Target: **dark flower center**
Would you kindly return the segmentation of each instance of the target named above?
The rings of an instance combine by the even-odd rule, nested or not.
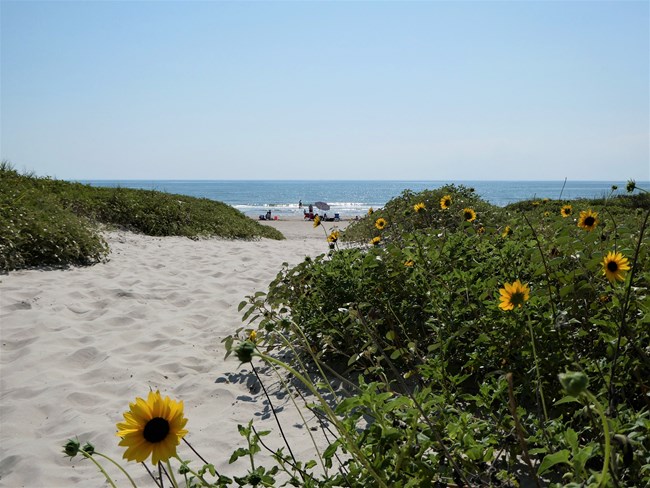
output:
[[[616,261],[609,261],[607,264],[607,269],[611,272],[616,272],[618,269],[618,265]]]
[[[470,220],[472,218],[472,214],[469,212],[465,212],[465,218],[466,220]]]
[[[511,296],[510,302],[514,305],[522,305],[524,302],[524,294],[521,292],[514,292]]]
[[[148,421],[144,429],[143,435],[146,440],[151,443],[157,443],[163,441],[167,436],[170,430],[169,422],[163,418],[157,417]]]
[[[584,223],[585,225],[590,227],[594,225],[595,223],[595,218],[591,216],[585,218]]]

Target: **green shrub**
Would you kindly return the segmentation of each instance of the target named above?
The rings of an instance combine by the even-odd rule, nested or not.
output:
[[[284,239],[277,229],[262,225],[222,202],[152,191],[120,188],[97,188],[87,185],[20,174],[4,161],[0,166],[0,271],[40,265],[92,264],[102,259],[108,252],[107,245],[98,232],[98,224],[121,227],[130,230],[156,236],[218,237],[249,239],[264,237],[274,239]]]
[[[648,394],[650,327],[648,217],[644,197],[555,202],[543,200],[505,209],[481,207],[478,201],[463,200],[485,218],[478,224],[438,208],[428,216],[408,209],[424,197],[407,192],[351,229],[353,241],[366,242],[373,236],[381,236],[379,245],[341,250],[281,271],[266,295],[258,294],[242,305],[246,322],[260,319],[260,349],[289,345],[332,371],[362,374],[356,393],[339,404],[337,414],[348,423],[347,430],[361,429],[355,443],[360,452],[344,464],[356,487],[376,483],[378,475],[369,466],[385,474],[385,486],[431,486],[453,483],[514,487],[522,479],[521,472],[555,486],[621,486],[644,486],[650,483],[650,453]],[[589,379],[589,390],[579,396],[567,395],[557,376],[565,371],[579,371]],[[623,253],[614,259],[620,270],[629,259],[629,269],[620,271],[623,281],[609,281],[604,265],[610,252]],[[518,280],[530,289],[529,298],[516,301],[506,288]],[[449,189],[431,192],[425,209]],[[379,217],[390,221],[382,231],[373,226]],[[509,311],[501,309],[510,301],[522,304]],[[339,440],[337,445],[345,451],[350,441]]]

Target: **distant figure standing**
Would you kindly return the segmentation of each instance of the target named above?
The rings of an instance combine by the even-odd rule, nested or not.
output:
[[[299,200],[299,208],[301,209],[303,207],[302,200]]]
[[[266,220],[272,220],[271,214],[271,210],[268,210],[266,214]]]
[[[313,213],[313,205],[311,204],[309,204],[309,213]]]

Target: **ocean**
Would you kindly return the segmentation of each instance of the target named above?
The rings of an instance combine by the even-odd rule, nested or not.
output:
[[[566,181],[519,181],[391,181],[373,180],[363,181],[351,180],[329,181],[307,180],[92,180],[80,180],[79,182],[95,186],[149,189],[221,201],[238,209],[246,215],[254,218],[271,210],[273,216],[284,217],[300,217],[304,210],[298,207],[301,200],[304,206],[319,201],[327,203],[331,208],[326,212],[332,216],[338,212],[343,219],[366,214],[370,207],[379,208],[407,189],[417,192],[427,189],[435,189],[449,183],[471,187],[485,200],[499,207],[526,199],[539,198],[559,199],[561,193],[563,199],[592,198],[608,195],[613,184],[619,187],[615,194],[625,194],[626,181]],[[649,182],[636,182],[641,187],[650,188]]]

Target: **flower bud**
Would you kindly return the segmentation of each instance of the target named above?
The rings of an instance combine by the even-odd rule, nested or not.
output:
[[[581,372],[568,372],[559,374],[559,380],[561,384],[568,394],[572,396],[577,397],[587,389],[589,382],[587,375]]]
[[[245,341],[240,343],[235,350],[235,353],[238,359],[243,363],[251,362],[253,354],[255,350],[255,347],[253,343],[249,341]]]
[[[89,455],[93,455],[95,451],[95,449],[93,445],[91,443],[87,442],[86,442],[82,449],[85,453]]]
[[[71,458],[75,457],[78,453],[80,449],[80,444],[78,440],[74,439],[69,439],[67,443],[63,445],[63,451],[65,455],[70,457]]]

